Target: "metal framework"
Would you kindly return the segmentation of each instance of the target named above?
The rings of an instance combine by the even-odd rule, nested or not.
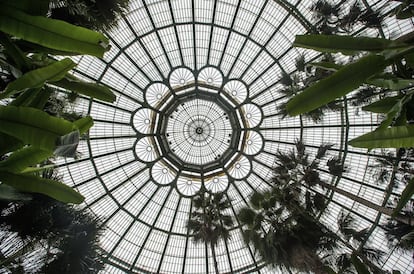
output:
[[[231,231],[231,241],[220,243],[216,250],[218,265],[221,273],[275,273],[261,263],[252,248],[243,243],[237,211],[248,203],[249,197],[254,191],[268,188],[274,162],[274,153],[278,150],[287,151],[292,149],[296,140],[300,139],[314,152],[321,143],[335,143],[328,155],[341,157],[351,171],[334,182],[339,187],[379,204],[384,204],[401,194],[399,189],[388,193],[387,186],[377,185],[368,168],[380,151],[368,152],[347,146],[347,140],[372,130],[378,122],[377,117],[346,104],[342,111],[327,113],[322,122],[317,124],[302,118],[281,118],[277,106],[287,100],[280,92],[282,72],[291,73],[295,70],[294,61],[299,54],[305,54],[307,62],[318,58],[318,53],[291,47],[295,34],[307,33],[315,27],[309,8],[312,2],[305,0],[225,0],[131,0],[129,12],[120,20],[118,29],[107,34],[111,40],[112,48],[103,59],[88,57],[74,58],[79,64],[76,71],[78,76],[106,84],[118,94],[115,104],[79,99],[75,110],[94,116],[95,124],[88,136],[80,145],[81,158],[59,163],[66,182],[86,196],[86,205],[105,221],[106,232],[102,240],[102,246],[108,262],[105,273],[214,273],[211,250],[204,244],[194,244],[186,226],[192,207],[192,197],[201,187],[213,192],[225,192],[233,205],[227,213],[234,216],[236,222]],[[414,267],[410,258],[387,249],[381,224],[386,220],[381,214],[339,195],[320,189],[331,201],[328,207],[329,213],[320,218],[336,232],[336,217],[342,208],[354,213],[361,228],[371,227],[370,243],[388,253],[383,268],[402,270],[406,273]],[[356,32],[364,35],[389,37],[408,32],[414,28],[412,20],[398,21],[386,17],[384,27],[378,30],[360,28]],[[382,9],[384,14],[392,8],[385,0],[366,0],[364,5]],[[342,5],[350,5],[352,1],[333,1]]]

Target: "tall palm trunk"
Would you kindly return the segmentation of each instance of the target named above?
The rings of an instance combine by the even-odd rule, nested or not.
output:
[[[381,206],[374,203],[358,196],[342,189],[336,187],[325,182],[321,181],[318,183],[323,187],[325,187],[350,199],[357,202],[388,216],[392,217],[392,218],[401,222],[409,225],[414,226],[414,219],[412,219],[408,217],[400,215],[393,216],[393,209]]]
[[[216,258],[215,247],[213,243],[210,243],[211,248],[212,252],[213,259],[216,273],[217,274],[219,273],[217,260]]]

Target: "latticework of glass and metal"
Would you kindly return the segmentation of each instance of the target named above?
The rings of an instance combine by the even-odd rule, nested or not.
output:
[[[230,233],[231,241],[219,243],[216,252],[219,270],[223,273],[276,272],[264,266],[252,247],[244,244],[241,235],[241,227],[236,216],[239,209],[247,205],[252,191],[268,189],[277,150],[287,151],[293,148],[296,140],[302,140],[313,153],[321,143],[336,144],[329,151],[329,155],[342,158],[350,171],[334,182],[339,187],[381,205],[398,197],[398,190],[387,195],[387,186],[376,184],[368,169],[380,151],[368,151],[348,146],[346,141],[374,129],[380,118],[349,105],[336,112],[327,112],[320,124],[298,117],[281,119],[277,106],[287,100],[281,92],[280,78],[283,72],[292,73],[296,70],[294,60],[303,53],[308,61],[318,57],[318,53],[292,47],[295,35],[309,32],[315,26],[309,7],[313,2],[305,0],[250,1],[246,0],[167,0],[132,0],[127,14],[120,19],[118,28],[106,34],[111,38],[112,49],[101,59],[86,56],[73,58],[79,63],[76,69],[77,76],[105,84],[117,94],[116,103],[110,104],[80,98],[76,105],[76,111],[91,115],[95,122],[87,137],[79,146],[80,158],[75,160],[60,160],[58,164],[66,182],[86,196],[85,204],[104,221],[106,232],[100,241],[107,260],[106,273],[213,273],[214,269],[211,251],[206,244],[195,244],[186,226],[192,207],[192,198],[201,188],[213,192],[224,192],[233,205],[228,212],[236,221]],[[370,244],[387,252],[382,266],[386,269],[398,269],[407,274],[414,268],[410,257],[388,249],[381,226],[387,220],[377,212],[338,194],[323,191],[329,198],[328,213],[320,220],[337,232],[336,218],[342,208],[354,213],[360,228],[370,228]],[[410,19],[398,21],[385,15],[382,29],[357,28],[354,34],[394,38],[413,30],[413,23]],[[362,3],[386,14],[393,6],[387,1],[366,0]],[[350,5],[351,1],[337,2],[335,4]]]

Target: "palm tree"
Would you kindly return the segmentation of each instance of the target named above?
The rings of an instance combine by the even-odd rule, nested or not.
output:
[[[99,31],[104,31],[112,29],[117,26],[117,21],[121,15],[123,15],[126,11],[128,6],[129,0],[101,0],[97,1],[93,0],[51,0],[51,18],[63,20],[75,25],[77,25]]]
[[[389,219],[385,226],[385,232],[388,243],[390,247],[395,247],[403,252],[413,252],[414,248],[414,227],[401,222]],[[412,217],[413,213],[409,214]]]
[[[222,212],[230,208],[230,202],[223,193],[212,194],[201,191],[193,200],[193,209],[191,216],[187,223],[187,227],[192,234],[194,242],[198,243],[200,242],[204,242],[210,245],[214,262],[216,273],[219,273],[215,249],[220,239],[227,241],[230,237],[229,230],[234,224],[232,217]]]
[[[279,91],[285,95],[286,99],[290,99],[302,91],[316,82],[328,76],[332,73],[327,70],[308,66],[305,66],[305,57],[302,55],[297,58],[295,63],[297,71],[293,73],[289,74],[283,71],[279,82],[285,87]],[[308,119],[313,121],[314,123],[318,123],[322,121],[324,114],[328,111],[338,111],[342,109],[342,103],[334,101],[321,107],[303,114],[301,115]],[[279,114],[284,118],[289,115],[286,109],[287,101],[286,102],[281,104],[278,106]],[[321,61],[329,61],[333,58],[331,54],[326,54]]]
[[[327,273],[322,259],[318,256],[318,252],[322,251],[332,251],[335,245],[336,239],[335,235],[331,232],[315,218],[312,213],[307,212],[299,200],[298,188],[292,187],[275,187],[270,190],[263,192],[257,192],[252,195],[250,201],[251,207],[242,208],[238,214],[241,224],[245,226],[243,233],[244,240],[247,244],[251,243],[264,261],[269,264],[275,267],[279,267],[282,271],[312,271],[317,274],[322,273]]]
[[[96,217],[86,210],[82,210],[40,194],[32,194],[31,200],[15,201],[7,204],[7,207],[2,210],[0,217],[0,236],[6,237],[8,241],[0,241],[0,268],[19,269],[23,266],[22,262],[30,260],[30,265],[24,264],[24,268],[31,267],[33,272],[50,273],[95,273],[104,268],[98,244],[102,229],[101,223]],[[56,170],[52,169],[45,169],[40,176],[50,179],[61,179]]]
[[[386,254],[380,250],[366,245],[366,242],[370,235],[368,228],[361,229],[357,229],[356,221],[352,215],[348,212],[343,210],[339,213],[337,221],[340,233],[343,237],[345,239],[344,243],[348,248],[352,250],[352,255],[350,254],[344,253],[339,256],[336,261],[339,273],[355,273],[354,266],[351,259],[352,256],[356,256],[362,260],[366,266],[367,266],[375,273],[387,273],[373,262],[381,263],[381,259]]]
[[[279,177],[285,180],[287,179],[292,180],[297,184],[311,188],[317,185],[321,186],[323,189],[327,189],[344,196],[350,199],[376,211],[391,217],[396,220],[412,226],[414,226],[414,220],[402,214],[394,215],[393,208],[382,206],[374,203],[359,196],[344,190],[334,185],[329,184],[325,180],[321,179],[318,168],[320,163],[320,160],[325,157],[330,146],[324,145],[320,146],[316,155],[313,160],[310,160],[310,155],[305,151],[305,147],[303,143],[297,142],[296,147],[296,151],[290,151],[286,153],[279,151],[276,154],[277,162],[277,166],[275,169],[275,173],[274,180],[278,180]]]
[[[338,6],[325,0],[319,0],[311,5],[310,9],[316,22],[317,22],[317,27],[320,32],[324,34],[332,34],[336,32],[338,27],[340,8],[340,6]]]

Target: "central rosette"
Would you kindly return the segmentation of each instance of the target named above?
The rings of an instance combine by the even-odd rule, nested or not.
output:
[[[178,68],[172,71],[167,81],[151,83],[145,90],[145,102],[138,107],[131,118],[132,125],[137,134],[137,139],[133,148],[137,163],[147,165],[150,170],[151,181],[161,186],[174,186],[179,193],[185,196],[195,195],[201,188],[215,193],[224,191],[228,188],[230,180],[240,180],[247,177],[252,171],[253,159],[264,147],[263,137],[257,132],[264,119],[262,112],[253,101],[247,100],[249,92],[248,88],[242,81],[234,79],[224,79],[222,72],[213,67],[205,67],[199,71],[193,72],[186,68]]]
[[[228,114],[224,107],[213,101],[201,98],[194,98],[196,99],[182,100],[173,106],[168,116],[164,133],[170,151],[177,156],[178,159],[187,164],[196,166],[200,166],[201,171],[203,166],[207,165],[219,160],[230,147],[232,136],[234,130]]]

